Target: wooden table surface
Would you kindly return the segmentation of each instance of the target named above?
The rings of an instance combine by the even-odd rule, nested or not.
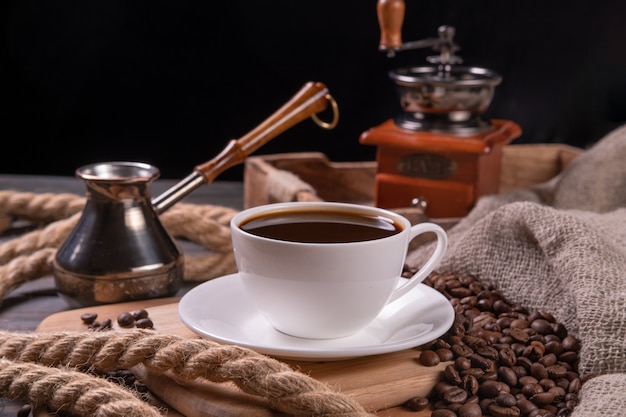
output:
[[[11,292],[0,304],[0,328],[7,331],[34,331],[43,319],[53,314],[72,309],[57,293],[52,276],[47,276],[25,284]],[[0,174],[0,190],[12,190],[39,193],[74,193],[80,196],[85,196],[85,187],[82,180],[72,177],[12,175]],[[239,210],[243,207],[243,183],[234,181],[217,181],[211,184],[204,185],[185,198],[183,202],[198,204],[208,204],[235,208]],[[18,409],[23,403],[0,399],[0,417],[15,417]],[[155,197],[178,182],[178,180],[158,179],[151,186],[151,195]],[[16,236],[9,234],[0,235],[0,242],[6,241]],[[180,295],[190,288],[183,288]],[[187,252],[191,249],[186,247],[182,249]]]

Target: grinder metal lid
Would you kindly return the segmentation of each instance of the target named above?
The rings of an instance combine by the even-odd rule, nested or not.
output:
[[[401,127],[412,130],[429,130],[447,132],[474,134],[490,129],[490,123],[479,118],[487,109],[493,97],[495,87],[502,82],[502,77],[494,71],[485,68],[450,65],[438,65],[436,66],[422,66],[401,68],[390,71],[389,76],[395,82],[403,113],[396,117],[396,123]]]

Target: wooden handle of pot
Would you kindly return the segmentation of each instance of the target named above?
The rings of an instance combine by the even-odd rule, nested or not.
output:
[[[400,48],[402,44],[402,37],[401,32],[403,24],[405,11],[405,4],[404,0],[378,0],[377,7],[377,12],[378,20],[381,32],[379,47],[380,50],[391,50]]]
[[[333,111],[337,112],[336,106],[325,85],[319,82],[307,82],[289,101],[262,123],[244,136],[237,140],[231,140],[218,156],[195,167],[195,171],[203,176],[206,183],[212,182],[216,176],[228,168],[243,162],[247,156],[267,142],[308,117],[314,117],[316,113],[320,112],[326,109],[330,100],[333,105]],[[315,120],[320,124],[319,119]]]

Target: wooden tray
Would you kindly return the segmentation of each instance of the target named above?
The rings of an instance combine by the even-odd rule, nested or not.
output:
[[[349,202],[373,205],[377,165],[376,161],[356,162],[332,162],[322,153],[311,152],[309,153],[285,153],[248,157],[245,162],[244,179],[244,208],[275,202],[316,200]],[[559,144],[521,144],[503,146],[499,191],[504,192],[519,188],[523,188],[549,180],[561,172],[571,160],[583,152],[580,148]],[[295,177],[296,181],[288,182]]]
[[[330,385],[341,392],[354,398],[368,411],[377,411],[377,415],[393,417],[407,416],[420,417],[430,416],[431,411],[411,412],[399,407],[403,402],[414,396],[426,396],[438,380],[446,362],[434,367],[425,367],[418,362],[420,351],[416,348],[392,353],[353,359],[327,362],[284,361],[296,369]],[[263,400],[241,392],[233,384],[197,383],[182,385],[166,377],[151,378],[148,374],[145,382],[154,394],[177,411],[188,417],[279,416],[269,409]],[[86,312],[97,312],[99,320],[109,318],[114,321],[121,312],[145,308],[154,323],[155,331],[190,338],[199,338],[179,320],[177,297],[83,308],[57,313],[44,319],[37,328],[37,332],[47,332],[71,330],[87,330],[79,317]]]

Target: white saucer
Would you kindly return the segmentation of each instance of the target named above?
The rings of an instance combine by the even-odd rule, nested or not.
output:
[[[386,306],[376,319],[364,329],[351,336],[333,339],[309,339],[290,336],[275,330],[259,312],[245,290],[237,273],[208,281],[190,290],[179,302],[178,312],[182,322],[197,334],[222,343],[248,347],[258,352],[286,359],[309,360],[337,360],[392,352],[419,346],[435,339],[444,334],[453,325],[454,311],[448,300],[438,291],[428,286],[421,284],[401,298]]]

